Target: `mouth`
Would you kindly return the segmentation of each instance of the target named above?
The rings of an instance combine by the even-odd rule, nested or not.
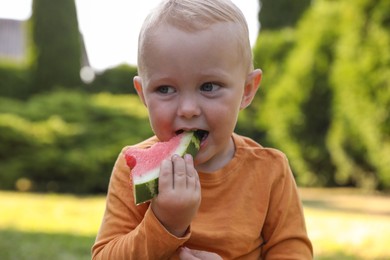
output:
[[[194,131],[195,136],[199,139],[201,143],[206,140],[209,134],[209,132],[208,131],[199,129],[195,130],[185,130],[181,129],[181,130],[176,131],[176,135],[178,135],[186,131]]]

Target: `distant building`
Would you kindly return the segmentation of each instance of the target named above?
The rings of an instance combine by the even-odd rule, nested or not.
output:
[[[27,54],[27,43],[26,30],[24,29],[25,23],[24,21],[13,20],[9,19],[0,19],[0,60],[3,59],[11,60],[17,62],[22,62],[26,60]]]
[[[0,18],[0,60],[6,60],[13,61],[19,63],[25,62],[27,58],[28,53],[27,48],[28,44],[27,40],[26,21],[15,20],[9,19],[4,19]],[[81,67],[90,67],[90,65],[84,42],[83,37],[80,32],[81,45],[82,51],[82,60]]]

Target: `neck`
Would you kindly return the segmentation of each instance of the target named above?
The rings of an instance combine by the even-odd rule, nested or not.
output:
[[[235,152],[235,145],[233,139],[233,137],[231,137],[228,146],[224,150],[217,154],[205,163],[204,164],[196,165],[195,169],[199,172],[206,173],[212,173],[222,168],[228,164],[234,156]]]

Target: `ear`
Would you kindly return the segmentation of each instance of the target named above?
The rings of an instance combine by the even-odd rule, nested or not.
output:
[[[142,78],[138,76],[136,76],[133,78],[133,82],[134,88],[135,88],[138,95],[145,106],[147,106],[145,100],[143,92],[142,82]]]
[[[259,88],[262,77],[262,72],[260,69],[256,69],[247,75],[247,79],[246,79],[244,91],[243,96],[241,102],[240,109],[244,109],[250,105],[258,89]]]

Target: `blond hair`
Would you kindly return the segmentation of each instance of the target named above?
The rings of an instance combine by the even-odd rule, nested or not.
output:
[[[248,72],[253,69],[252,56],[252,52],[250,44],[248,26],[245,18],[242,12],[234,3],[229,0],[164,0],[147,16],[140,31],[138,43],[138,71],[140,75],[145,70],[143,61],[144,51],[144,45],[148,40],[148,36],[161,24],[166,23],[186,31],[196,31],[205,29],[214,24],[220,22],[234,22],[238,27],[238,33],[236,36],[244,60],[243,64],[247,65]]]

